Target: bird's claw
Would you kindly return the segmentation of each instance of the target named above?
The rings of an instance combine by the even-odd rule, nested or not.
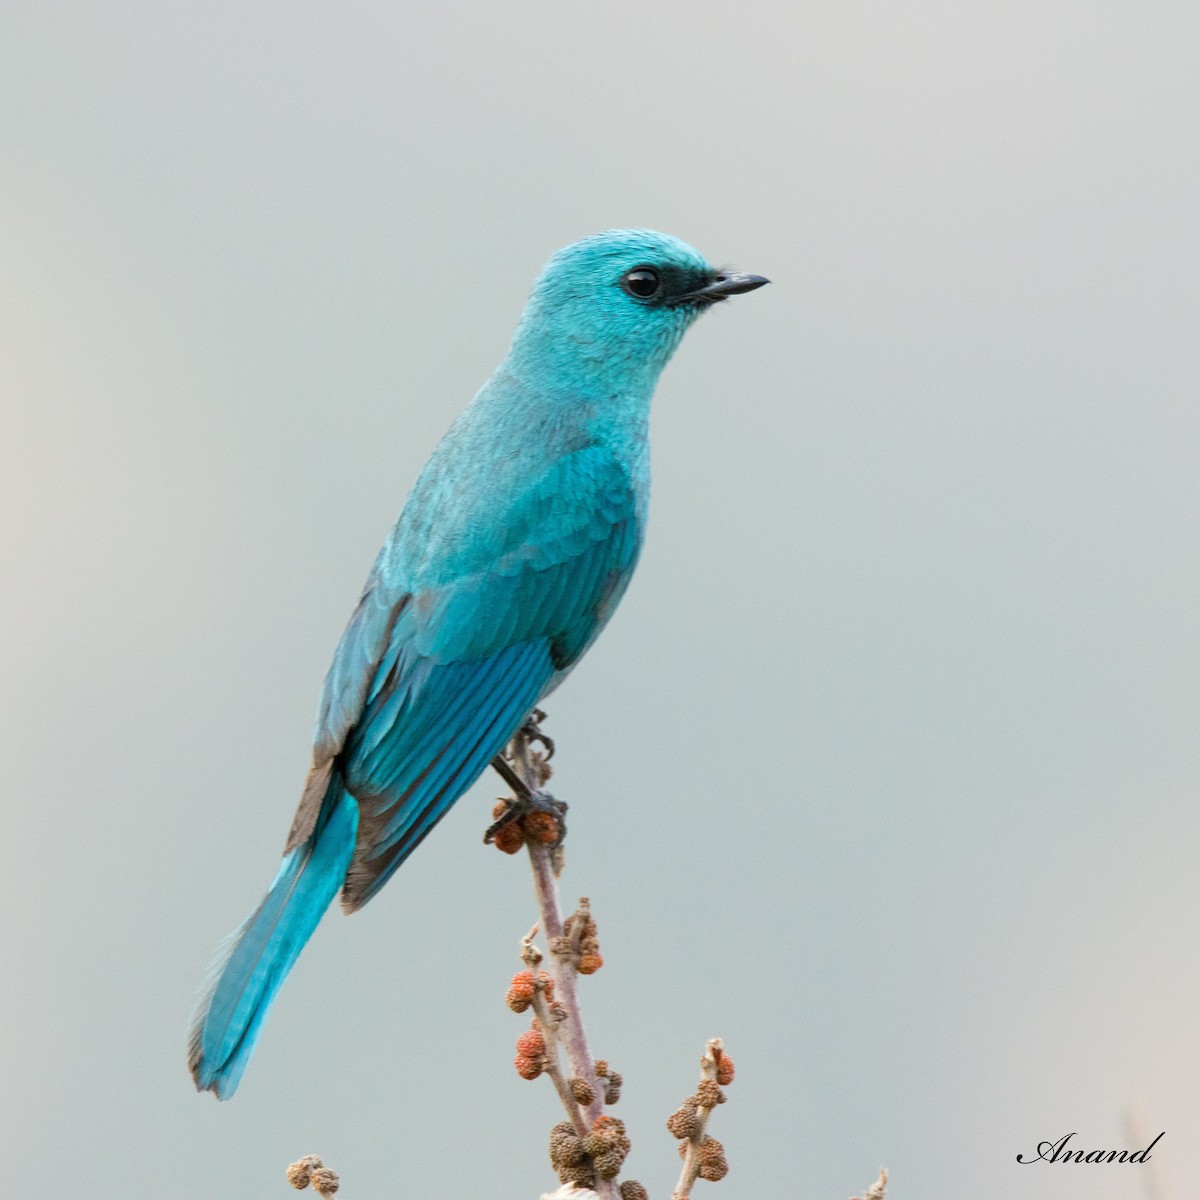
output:
[[[559,800],[549,793],[538,790],[529,790],[523,795],[503,799],[506,808],[485,832],[484,843],[491,844],[502,829],[529,816],[536,814],[545,814],[553,817],[559,830],[558,837],[551,844],[551,849],[561,845],[566,833],[565,815],[568,808],[567,803]]]
[[[547,762],[553,758],[555,751],[555,741],[542,731],[540,723],[546,719],[546,713],[542,710],[535,708],[530,714],[521,728],[518,732],[517,737],[522,738],[527,745],[534,742],[540,743],[544,751],[543,761]]]

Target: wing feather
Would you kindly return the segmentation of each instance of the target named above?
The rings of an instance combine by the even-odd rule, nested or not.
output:
[[[408,514],[380,556],[338,648],[324,688],[314,745],[314,766],[289,845],[312,831],[320,808],[319,778],[336,766],[360,809],[356,849],[343,892],[343,906],[352,911],[370,898],[503,747],[538,700],[586,649],[610,614],[633,569],[640,546],[644,496],[609,452],[591,445],[563,458],[511,501],[512,513],[488,513],[481,517],[510,531],[505,544],[474,569],[432,586],[412,587],[390,553]]]

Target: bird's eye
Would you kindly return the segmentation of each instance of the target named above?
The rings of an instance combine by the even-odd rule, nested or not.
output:
[[[660,290],[660,278],[658,272],[648,267],[639,267],[627,273],[622,280],[622,287],[631,295],[640,299],[647,299],[652,297]]]

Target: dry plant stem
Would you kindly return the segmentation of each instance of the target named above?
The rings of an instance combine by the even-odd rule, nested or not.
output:
[[[567,1018],[554,1029],[554,1041],[562,1040],[573,1075],[591,1085],[594,1099],[586,1106],[578,1105],[571,1096],[569,1108],[573,1126],[579,1130],[581,1108],[585,1134],[603,1113],[603,1089],[595,1075],[594,1062],[583,1026],[576,985],[577,975],[573,959],[550,952],[548,964],[556,986],[556,1000],[566,1010]],[[545,936],[550,947],[563,937],[564,926],[554,866],[554,852],[545,845],[527,841],[535,892]],[[511,761],[518,775],[530,790],[536,790],[540,785],[537,769],[530,760],[528,740],[518,735],[510,745]],[[594,1191],[604,1200],[620,1200],[619,1186],[615,1179],[597,1179]],[[551,1076],[561,1096],[560,1080]]]
[[[698,1177],[700,1168],[699,1147],[705,1136],[707,1123],[713,1109],[700,1106],[696,1110],[699,1123],[697,1131],[688,1141],[686,1153],[678,1182],[672,1194],[673,1200],[687,1200]],[[716,1081],[718,1064],[715,1052],[723,1049],[723,1044],[720,1038],[708,1039],[704,1056],[700,1060],[702,1079]]]
[[[588,1082],[592,1087],[595,1097],[585,1110],[588,1130],[603,1113],[603,1087],[598,1083],[594,1070],[594,1062],[582,1023],[576,985],[577,975],[572,961],[550,952],[550,967],[555,979],[558,999],[568,1013],[567,1020],[559,1026],[558,1035],[565,1047],[573,1075]],[[549,944],[563,936],[563,920],[559,904],[558,890],[552,867],[550,850],[541,844],[528,844],[535,889],[546,937]]]
[[[555,1019],[542,987],[537,987],[532,1003],[536,1018],[542,1030],[546,1046],[546,1064],[543,1071],[551,1078],[568,1118],[579,1136],[586,1136],[590,1130],[572,1094],[562,1071],[557,1048],[562,1040],[562,1023]],[[535,926],[522,942],[521,959],[535,976],[542,961],[542,955],[532,943],[539,927]]]
[[[887,1171],[885,1167],[881,1167],[879,1176],[871,1188],[856,1200],[885,1200],[888,1177]]]
[[[577,975],[573,961],[551,952],[549,967],[555,979],[558,998],[569,1016],[557,1033],[565,1047],[573,1075],[592,1085],[595,1099],[584,1109],[589,1128],[603,1113],[603,1087],[598,1083],[594,1070],[594,1062],[583,1027],[576,985]],[[554,852],[542,844],[527,842],[535,891],[547,944],[552,946],[563,937],[564,925],[554,867]],[[540,785],[536,766],[530,761],[528,741],[519,735],[510,745],[513,766],[523,782],[533,791]]]

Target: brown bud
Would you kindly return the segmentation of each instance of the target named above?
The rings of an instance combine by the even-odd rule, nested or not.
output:
[[[682,1103],[679,1109],[668,1118],[666,1123],[669,1131],[677,1138],[685,1141],[694,1137],[700,1128],[700,1120],[697,1110],[697,1101],[695,1096],[690,1096]]]
[[[619,1188],[622,1200],[649,1200],[646,1188],[639,1182],[635,1180],[626,1180],[621,1183]]]
[[[298,1190],[302,1190],[309,1185],[312,1171],[323,1166],[320,1156],[309,1155],[289,1165],[286,1174],[289,1183]]]
[[[559,1168],[557,1173],[561,1182],[565,1184],[573,1184],[579,1187],[594,1189],[596,1181],[594,1169],[589,1161],[583,1160],[578,1164]]]
[[[312,1171],[310,1181],[312,1188],[324,1196],[330,1196],[337,1192],[339,1187],[339,1177],[335,1172],[325,1167],[319,1167]]]
[[[551,813],[537,812],[527,814],[521,821],[521,826],[525,835],[532,841],[544,845],[552,845],[561,838],[561,828],[557,819]]]
[[[733,1082],[735,1073],[734,1060],[726,1053],[722,1052],[717,1062],[716,1075],[716,1082],[722,1086],[727,1086]]]
[[[728,1166],[723,1146],[717,1139],[706,1135],[699,1144],[697,1157],[700,1165],[700,1177],[709,1181],[720,1181],[728,1172]]]
[[[536,985],[534,976],[532,971],[526,970],[517,973],[512,978],[510,985],[510,991],[518,994],[527,999],[532,999],[535,992]]]
[[[564,1122],[555,1126],[551,1134],[549,1151],[552,1165],[556,1168],[576,1166],[584,1161],[585,1156],[580,1139],[569,1122]]]
[[[586,954],[581,956],[578,964],[577,969],[580,974],[587,975],[593,974],[603,966],[603,958],[598,954]]]
[[[516,1045],[517,1054],[529,1057],[538,1057],[545,1054],[545,1042],[542,1032],[534,1027],[523,1033],[517,1040]]]
[[[544,1059],[540,1057],[534,1057],[519,1055],[514,1059],[514,1064],[520,1076],[527,1080],[536,1079],[544,1071]]]
[[[709,1109],[715,1108],[718,1104],[723,1102],[725,1098],[718,1084],[714,1080],[704,1079],[698,1086],[696,1095],[700,1106]]]
[[[594,1166],[597,1176],[602,1179],[614,1179],[619,1173],[625,1156],[614,1148],[606,1151],[594,1157]]]
[[[553,1001],[555,992],[555,981],[551,975],[545,970],[541,970],[538,975],[538,982],[542,988],[547,1001]]]
[[[530,1007],[535,991],[534,977],[531,971],[524,971],[515,975],[506,994],[506,1003],[511,1010],[518,1013],[524,1012]]]
[[[621,1090],[620,1086],[614,1083],[610,1083],[605,1089],[604,1094],[604,1103],[609,1106],[614,1105],[619,1102],[620,1098]]]
[[[494,834],[493,843],[498,849],[507,854],[516,854],[524,846],[524,837],[518,824],[514,822],[504,826]]]
[[[577,1103],[583,1106],[590,1105],[595,1098],[595,1091],[587,1081],[577,1077],[573,1077],[567,1082],[573,1097]]]
[[[609,1075],[609,1065],[607,1060],[596,1060],[594,1063],[594,1069],[596,1074],[601,1077]]]

